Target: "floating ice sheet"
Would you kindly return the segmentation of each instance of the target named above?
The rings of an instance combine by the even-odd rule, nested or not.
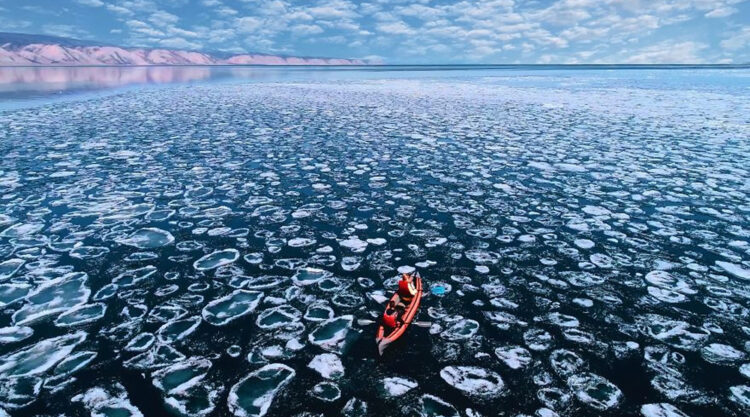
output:
[[[229,409],[235,416],[242,417],[261,417],[266,414],[272,403],[278,391],[282,389],[295,375],[295,371],[291,368],[282,364],[268,364],[257,370],[252,372],[241,380],[231,388],[228,399],[228,405]]]
[[[45,372],[67,357],[76,347],[79,344],[85,340],[88,335],[84,332],[78,332],[53,338],[45,339],[37,342],[33,345],[0,357],[0,379],[4,378],[29,376],[41,374]]]
[[[226,325],[232,321],[251,313],[255,310],[263,297],[263,293],[258,291],[236,290],[233,293],[210,302],[203,308],[202,315],[203,319],[210,324],[217,326]]]
[[[492,398],[498,396],[502,393],[505,384],[499,374],[490,370],[483,368],[471,366],[449,366],[444,368],[440,372],[441,378],[447,383],[468,395],[483,398]]]
[[[336,379],[341,378],[344,374],[344,368],[340,359],[337,355],[330,353],[323,353],[315,356],[308,365],[308,367],[318,372],[323,378],[330,379]]]
[[[322,322],[309,334],[309,341],[314,344],[326,350],[334,352],[339,352],[343,347],[353,322],[353,316],[347,315],[329,319]]]
[[[209,270],[234,263],[239,257],[239,252],[235,249],[223,249],[225,250],[215,251],[202,257],[194,262],[193,266],[196,270],[203,271]]]

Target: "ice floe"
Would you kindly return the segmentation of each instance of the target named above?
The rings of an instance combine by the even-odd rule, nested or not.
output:
[[[15,312],[12,317],[14,325],[29,325],[48,316],[64,312],[87,301],[91,292],[87,285],[88,276],[84,273],[73,272],[59,277],[41,285],[31,292],[25,298],[25,303],[23,307]]]
[[[107,308],[105,304],[100,303],[79,305],[68,310],[59,316],[54,322],[58,327],[69,327],[92,323],[104,317]]]
[[[214,269],[234,263],[239,257],[239,252],[235,249],[225,249],[223,250],[215,251],[202,257],[194,262],[193,266],[196,270],[205,271]]]
[[[301,318],[302,314],[300,311],[289,305],[282,305],[277,307],[272,308],[262,311],[258,316],[256,323],[257,326],[263,329],[274,329],[287,326],[292,323],[298,322]]]
[[[412,389],[417,388],[418,384],[416,381],[407,378],[397,377],[388,377],[383,379],[382,383],[384,391],[387,396],[394,397],[399,397],[403,395]]]
[[[57,364],[53,372],[55,377],[67,377],[86,367],[93,362],[98,355],[98,352],[88,351],[80,351],[67,357]]]
[[[687,417],[689,416],[678,409],[678,408],[671,404],[667,403],[656,403],[652,404],[646,404],[642,405],[640,409],[641,413],[644,417]]]
[[[495,349],[495,355],[511,369],[520,369],[530,364],[532,360],[530,352],[525,348],[518,346],[506,346],[504,347],[499,347]]]
[[[230,412],[239,417],[261,417],[266,414],[279,390],[289,383],[296,373],[293,369],[283,364],[274,363],[266,365],[244,377],[231,388],[228,398],[228,405]]]
[[[121,385],[117,384],[111,387],[97,387],[89,389],[85,393],[74,396],[71,400],[74,402],[82,402],[90,412],[92,417],[110,416],[127,417],[143,417],[142,412],[131,403],[125,390]]]
[[[168,367],[160,369],[152,374],[152,382],[155,387],[168,394],[174,394],[184,392],[198,384],[204,379],[208,371],[212,365],[211,361],[203,358],[191,358],[186,361],[176,363]]]
[[[205,306],[202,311],[202,317],[206,322],[215,326],[224,326],[232,321],[251,313],[257,308],[264,294],[258,291],[237,290],[226,296],[216,299]]]
[[[193,333],[201,323],[201,317],[197,316],[191,318],[176,320],[168,322],[158,329],[157,334],[157,338],[161,343],[168,344],[181,340]]]
[[[750,268],[737,264],[729,262],[723,261],[716,261],[716,265],[735,277],[745,280],[750,280]]]
[[[313,387],[311,392],[314,397],[326,402],[331,402],[335,401],[341,397],[341,392],[340,388],[336,384],[329,381],[324,381],[317,384]]]
[[[330,272],[321,269],[315,268],[303,268],[293,275],[292,278],[293,282],[297,285],[305,286],[308,285],[316,284],[322,280],[332,275]]]
[[[444,331],[441,334],[442,337],[452,341],[469,339],[476,334],[479,328],[479,324],[476,320],[460,318]]]
[[[322,322],[310,333],[308,338],[311,343],[331,352],[339,352],[344,346],[347,336],[350,332],[353,321],[353,316],[347,315],[329,319]]]
[[[701,355],[708,363],[729,365],[744,360],[747,356],[747,354],[729,345],[717,343],[709,343],[701,349]]]
[[[42,340],[31,346],[0,356],[0,379],[13,377],[14,378],[41,374],[50,369],[73,352],[76,347],[86,339],[87,335],[84,331],[51,338]]]
[[[135,247],[141,249],[152,249],[168,245],[174,242],[174,237],[170,232],[157,228],[153,228],[143,228],[136,231],[127,237],[117,240],[117,242],[126,245]]]
[[[425,394],[421,396],[420,401],[421,408],[419,412],[420,417],[459,417],[460,415],[454,406],[438,397],[430,394]]]
[[[26,339],[32,336],[34,332],[32,328],[24,326],[11,326],[9,327],[4,327],[0,328],[0,344],[6,344],[18,342]]]
[[[492,398],[501,394],[505,385],[499,374],[490,370],[483,368],[471,366],[449,366],[444,368],[440,372],[440,376],[445,382],[470,396],[482,398]]]
[[[591,373],[582,373],[568,378],[567,382],[569,386],[574,392],[579,401],[586,405],[598,410],[606,410],[617,406],[623,401],[623,395],[619,388],[601,376]]]
[[[678,320],[674,320],[655,314],[648,314],[638,318],[639,324],[639,329],[646,335],[671,346],[688,350],[696,350],[710,337],[710,332],[704,329],[693,326],[686,322]]]
[[[318,372],[323,378],[330,379],[336,379],[341,378],[344,374],[344,367],[339,357],[332,353],[324,353],[315,356],[308,365],[308,367]]]
[[[26,260],[15,258],[13,259],[9,259],[0,263],[0,282],[11,277],[22,267]]]

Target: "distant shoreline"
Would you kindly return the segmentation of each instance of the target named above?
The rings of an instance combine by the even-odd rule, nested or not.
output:
[[[745,64],[323,64],[234,64],[155,64],[133,65],[114,64],[110,65],[100,64],[75,65],[65,64],[54,64],[14,65],[0,64],[0,68],[139,68],[162,67],[186,68],[199,67],[232,68],[280,68],[291,69],[295,68],[304,69],[314,68],[343,69],[357,69],[361,68],[376,69],[415,69],[420,70],[485,69],[591,69],[690,69],[750,69],[750,63]]]

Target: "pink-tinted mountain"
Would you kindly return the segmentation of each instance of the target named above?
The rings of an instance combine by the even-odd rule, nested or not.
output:
[[[211,53],[172,49],[132,47],[123,47],[54,36],[11,33],[0,32],[0,66],[24,66],[47,65],[79,66],[84,65],[217,65],[364,65],[368,63],[363,60],[357,59],[333,58],[299,57],[250,53],[236,54]]]

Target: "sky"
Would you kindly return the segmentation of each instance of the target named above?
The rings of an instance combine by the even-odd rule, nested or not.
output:
[[[124,46],[141,46],[238,53],[249,52],[303,56],[362,58],[380,63],[399,64],[483,63],[512,64],[524,63],[559,64],[596,63],[750,63],[750,0],[364,0],[0,0],[0,31],[47,34],[95,41]]]

